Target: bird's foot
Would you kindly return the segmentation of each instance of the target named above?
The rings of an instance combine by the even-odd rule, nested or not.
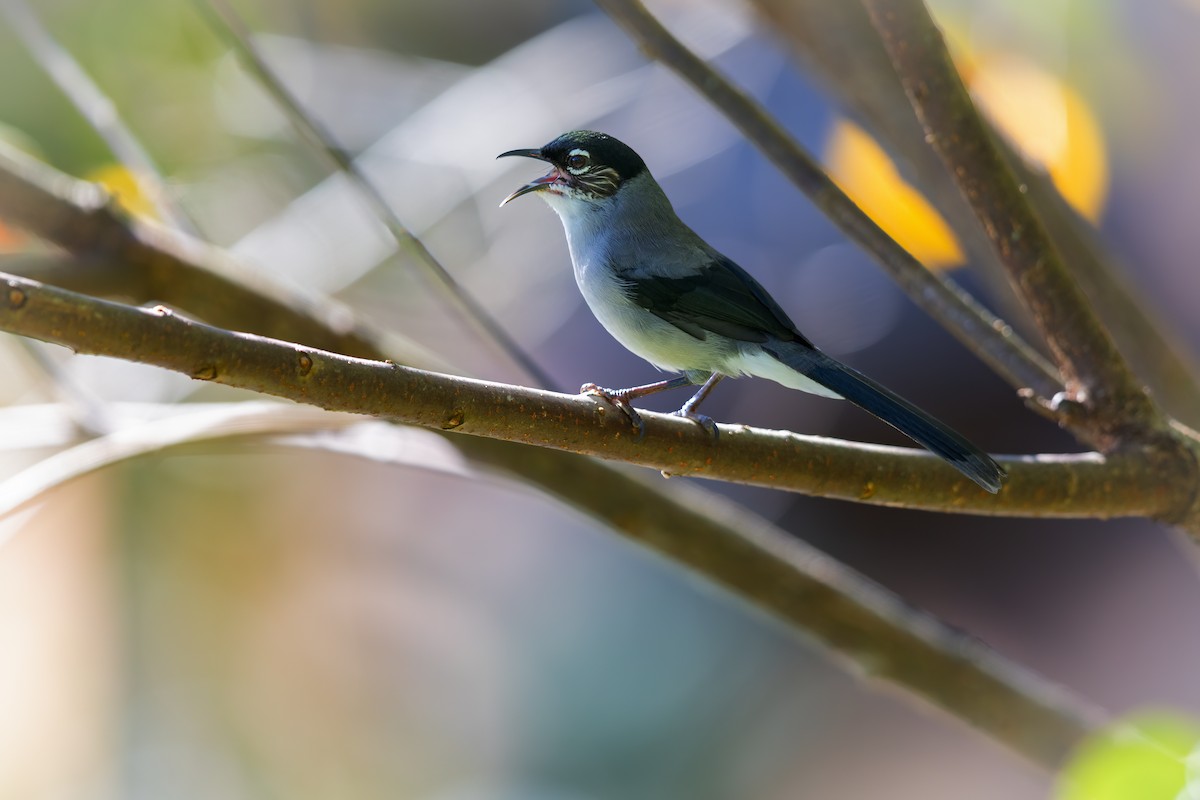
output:
[[[690,420],[696,423],[708,433],[714,442],[719,441],[719,431],[716,423],[711,417],[689,410],[686,406],[677,411],[673,412],[673,415],[682,417]]]
[[[621,390],[613,390],[602,387],[594,383],[586,383],[580,387],[580,394],[588,395],[600,398],[624,413],[631,423],[636,433],[636,440],[641,441],[645,435],[645,424],[636,409],[630,404],[626,392]]]

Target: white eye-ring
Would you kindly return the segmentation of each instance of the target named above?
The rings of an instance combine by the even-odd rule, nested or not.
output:
[[[585,171],[590,166],[590,155],[587,150],[579,149],[574,149],[569,152],[565,162],[567,169],[573,174],[577,175]]]

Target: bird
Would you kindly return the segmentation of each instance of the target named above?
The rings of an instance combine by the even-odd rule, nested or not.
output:
[[[716,438],[717,424],[696,409],[724,377],[756,376],[823,397],[845,399],[887,423],[944,460],[989,493],[997,493],[1008,475],[994,459],[942,422],[860,372],[825,353],[804,336],[775,299],[744,269],[710,245],[679,218],[666,194],[635,150],[611,135],[581,129],[564,133],[540,148],[509,150],[496,157],[525,157],[549,163],[550,171],[510,193],[500,205],[535,192],[557,213],[564,227],[576,282],[593,315],[620,344],[662,371],[681,373],[676,377],[626,389],[608,389],[589,382],[580,391],[601,398],[626,413],[641,437],[645,427],[631,401],[664,390],[698,385],[700,389],[675,413],[696,422]]]

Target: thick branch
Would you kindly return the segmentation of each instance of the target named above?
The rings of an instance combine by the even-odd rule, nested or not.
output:
[[[847,237],[867,250],[913,300],[1015,388],[1025,390],[1037,401],[1037,409],[1045,411],[1053,397],[1062,390],[1062,382],[1055,369],[1001,320],[989,312],[949,277],[931,272],[886,233],[850,199],[759,103],[747,96],[678,41],[636,0],[595,0],[650,55],[677,72],[718,109],[788,177]]]
[[[1139,268],[1116,264],[1113,254],[1105,248],[1096,229],[1071,208],[1046,175],[1026,165],[1011,148],[1004,148],[1023,186],[1027,187],[1026,197],[1047,229],[1068,267],[1115,340],[1130,367],[1149,384],[1155,399],[1168,414],[1190,425],[1200,425],[1200,372],[1194,359],[1161,314],[1156,315],[1138,286],[1129,279]]]
[[[927,140],[939,155],[982,224],[1008,274],[1015,291],[1029,309],[1066,379],[1073,399],[1087,410],[1075,416],[1075,427],[1101,446],[1114,446],[1122,429],[1152,427],[1158,423],[1157,412],[1070,274],[972,102],[948,54],[943,39],[921,0],[863,0],[913,107],[924,126]]]
[[[952,227],[972,261],[997,292],[1014,297],[998,258],[975,216],[937,154],[926,143],[924,129],[916,117],[865,9],[857,3],[832,3],[827,0],[751,0],[767,19],[772,33],[784,39],[803,60],[808,73],[820,79],[852,115],[863,121],[894,155],[905,175],[923,190]],[[1200,373],[1192,357],[1148,307],[1137,286],[1126,279],[1129,267],[1115,263],[1113,255],[1104,248],[1094,227],[1067,205],[1045,172],[1031,165],[1000,137],[995,139],[1027,192],[1026,196],[1064,259],[1133,369],[1149,383],[1158,402],[1173,416],[1191,425],[1200,424]],[[844,57],[852,49],[854,59]]]
[[[276,338],[288,338],[298,330],[306,332],[305,341],[320,348],[363,357],[380,357],[375,343],[384,336],[358,320],[350,310],[329,299],[315,296],[245,269],[222,250],[197,239],[123,213],[100,186],[65,175],[0,141],[0,217],[81,257],[85,269],[62,267],[56,272],[82,288],[97,284],[96,274],[81,274],[91,269],[102,272],[115,294],[187,309],[190,314],[206,319],[218,319],[234,310],[252,322],[254,331]],[[445,361],[415,343],[389,334],[389,353],[410,363],[445,369]]]
[[[363,360],[249,334],[234,333],[176,316],[162,308],[140,309],[78,295],[15,277],[7,277],[7,294],[0,308],[0,329],[67,346],[78,352],[117,357],[168,368],[191,376],[340,411],[367,414],[416,425],[626,461],[678,475],[692,475],[882,505],[993,515],[1052,517],[1178,516],[1191,500],[1191,472],[1165,459],[1159,464],[1140,451],[1103,458],[1095,454],[1002,458],[1012,478],[998,497],[988,495],[931,454],[915,449],[875,446],[739,426],[723,426],[719,444],[690,421],[671,415],[646,413],[646,439],[637,442],[625,417],[597,400],[422,371],[384,362]]]

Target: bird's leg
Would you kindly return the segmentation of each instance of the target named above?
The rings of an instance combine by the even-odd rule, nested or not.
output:
[[[671,379],[629,388],[615,390],[605,388],[593,383],[584,384],[580,389],[580,393],[595,396],[605,400],[619,409],[628,417],[638,434],[638,440],[644,437],[645,431],[644,422],[629,401],[663,391],[689,385],[691,381],[686,374]]]
[[[718,438],[718,430],[715,422],[710,417],[697,413],[696,409],[718,383],[726,376],[721,373],[715,371],[699,389],[675,414],[695,422],[711,435],[714,440]]]

